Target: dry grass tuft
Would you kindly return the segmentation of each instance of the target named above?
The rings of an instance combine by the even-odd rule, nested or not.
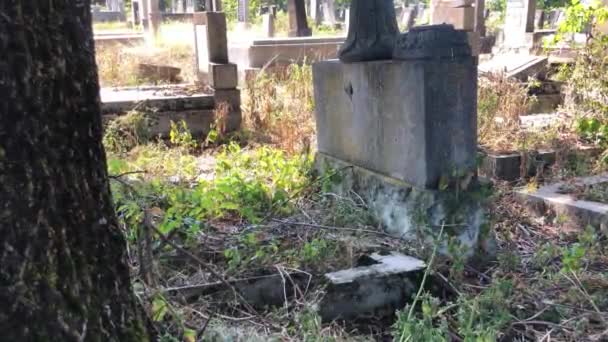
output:
[[[301,66],[293,64],[286,67],[278,67],[270,71],[265,70],[253,77],[248,77],[245,92],[245,99],[243,109],[246,128],[263,140],[268,140],[272,143],[278,145],[289,153],[295,153],[301,151],[309,151],[314,140],[315,126],[313,114],[314,110],[314,103],[312,81],[312,67],[307,64]]]
[[[162,24],[156,46],[152,47],[145,44],[135,45],[126,45],[120,44],[96,47],[96,55],[100,85],[104,87],[131,86],[145,84],[151,81],[138,78],[138,69],[139,63],[156,64],[181,68],[180,79],[185,82],[193,82],[195,78],[195,62],[194,39],[191,23],[171,22]]]

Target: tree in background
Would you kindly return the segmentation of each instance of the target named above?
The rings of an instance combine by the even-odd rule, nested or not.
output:
[[[115,216],[109,188],[105,154],[101,143],[102,133],[97,72],[95,62],[90,6],[90,0],[58,0],[48,1],[13,0],[0,2],[0,152],[0,337],[4,341],[149,341],[130,283],[129,271],[125,258],[126,245]]]

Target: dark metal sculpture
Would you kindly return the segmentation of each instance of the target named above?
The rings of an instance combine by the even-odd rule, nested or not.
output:
[[[345,63],[389,59],[391,59],[396,38],[399,32],[393,0],[352,0],[350,16],[350,24],[346,41],[339,52],[339,59]]]

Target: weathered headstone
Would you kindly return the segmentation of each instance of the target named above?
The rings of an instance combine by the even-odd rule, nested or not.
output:
[[[141,23],[141,10],[139,6],[140,5],[139,1],[134,1],[132,2],[131,11],[131,21],[134,26],[140,25]]]
[[[222,12],[195,12],[193,15],[193,21],[195,36],[196,68],[196,72],[199,82],[210,85],[214,90],[214,96],[216,104],[227,103],[229,107],[228,122],[227,124],[231,131],[239,127],[241,120],[240,97],[240,90],[237,89],[238,81],[237,65],[229,62],[228,55],[226,15]]]
[[[480,37],[484,37],[486,35],[485,14],[485,0],[475,0],[475,32],[477,32],[478,33]]]
[[[452,24],[456,29],[470,31],[474,31],[475,27],[475,9],[472,5],[474,0],[433,0],[431,3],[432,12],[431,13],[431,24]]]
[[[267,13],[262,16],[262,22],[264,34],[265,37],[270,37],[268,38],[274,37],[275,31],[274,21],[274,17],[271,13]]]
[[[544,29],[545,17],[545,11],[543,10],[536,10],[535,17],[535,29]]]
[[[472,55],[468,32],[455,30],[451,25],[416,26],[395,41],[392,60],[370,60],[357,63],[343,63],[335,60],[316,63],[313,67],[318,154],[317,167],[323,172],[330,170],[345,170],[332,190],[341,194],[355,192],[362,197],[379,218],[387,232],[405,239],[431,241],[445,223],[459,226],[452,236],[466,248],[465,256],[470,256],[480,248],[485,251],[493,252],[491,234],[485,230],[484,210],[476,194],[477,120],[477,59]],[[369,12],[359,12],[358,2],[353,0],[354,18],[370,20]],[[377,27],[371,26],[362,36],[375,37]],[[446,243],[441,243],[439,252],[449,254]]]
[[[312,20],[315,25],[319,25],[321,21],[320,11],[319,4],[319,0],[310,0],[310,9],[309,7],[310,16]]]
[[[504,33],[505,33],[504,42],[505,47],[509,49],[516,49],[530,47],[533,45],[534,19],[535,14],[536,0],[507,0],[507,5],[505,18]]]
[[[300,37],[311,36],[312,32],[308,25],[304,0],[288,0],[289,31],[289,37]]]
[[[247,0],[238,0],[237,5],[237,24],[239,28],[244,29],[248,28],[249,24],[249,1]]]
[[[148,2],[148,11],[147,15],[148,21],[148,28],[147,30],[150,44],[155,44],[158,34],[160,27],[162,16],[159,10],[159,0],[143,0]]]

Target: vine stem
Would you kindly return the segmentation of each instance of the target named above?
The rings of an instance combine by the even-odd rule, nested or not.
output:
[[[421,284],[409,310],[407,320],[410,321],[413,316],[415,307],[421,296],[427,279],[435,259],[437,252],[438,246],[441,242],[441,240],[444,230],[445,225],[442,224],[440,232],[437,239],[438,241],[433,248],[433,252],[430,259],[424,274],[422,280]],[[403,334],[400,339],[400,342],[408,341],[409,339],[404,340]]]

